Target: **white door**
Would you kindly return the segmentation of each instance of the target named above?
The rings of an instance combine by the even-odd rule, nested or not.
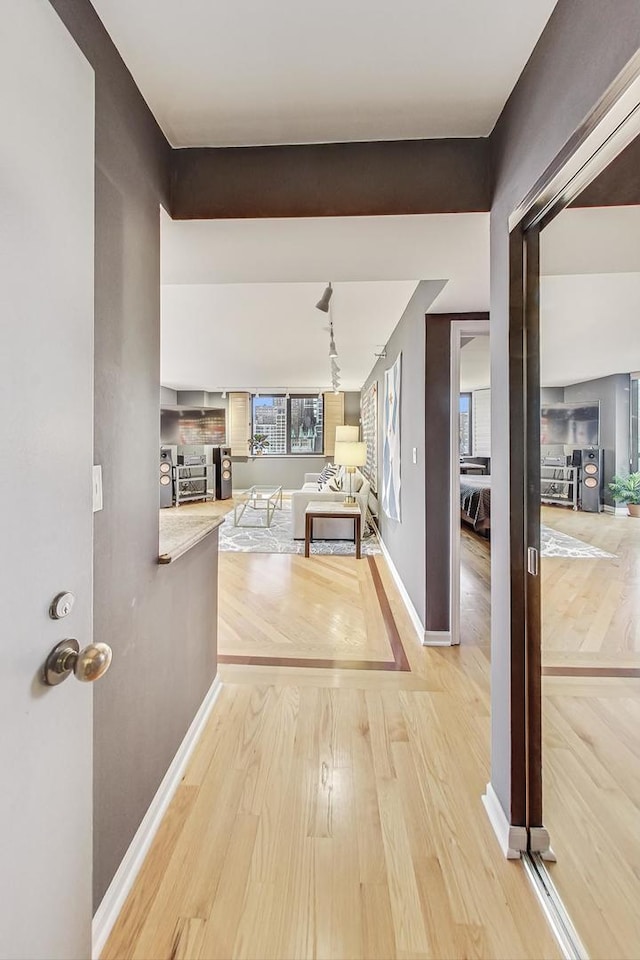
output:
[[[2,624],[0,643],[0,958],[90,958],[92,831],[92,688],[72,676],[57,687],[42,685],[41,668],[49,650],[61,640],[74,636],[83,647],[91,641],[92,597],[93,247],[94,116],[93,73],[47,0],[2,0],[0,53],[0,595]],[[49,614],[49,604],[59,591],[73,592],[76,602],[67,618],[54,621]]]

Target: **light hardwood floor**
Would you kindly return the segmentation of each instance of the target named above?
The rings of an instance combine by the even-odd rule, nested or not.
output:
[[[273,665],[221,665],[222,690],[187,772],[103,954],[104,960],[207,960],[215,958],[381,960],[424,958],[554,958],[560,955],[520,864],[503,859],[480,800],[489,774],[489,685],[485,630],[479,628],[461,649],[425,649],[420,645],[382,557],[374,561],[388,601],[387,621],[366,560],[221,554],[221,649],[246,648],[246,635],[265,611],[270,627],[257,630],[259,649],[275,653]],[[392,671],[277,665],[283,650],[300,652],[307,637],[327,657],[353,659],[355,641],[361,655],[391,657],[385,640],[394,625],[412,669]],[[281,596],[277,583],[298,585]],[[336,577],[335,595],[326,587],[329,576]]]
[[[375,588],[366,561],[343,563],[343,557],[322,556],[310,567],[301,556],[292,561],[291,555],[271,555],[267,565],[262,554],[226,553],[220,568],[220,590],[221,594],[219,650],[220,654],[288,658],[318,658],[344,660],[381,661],[393,660],[384,623],[379,616]],[[259,597],[259,603],[250,602],[253,597]]]

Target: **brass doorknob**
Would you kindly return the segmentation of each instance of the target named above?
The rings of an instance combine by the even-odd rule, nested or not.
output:
[[[56,685],[62,682],[73,672],[76,678],[83,682],[90,682],[100,679],[108,670],[112,660],[112,649],[105,643],[90,644],[81,650],[78,641],[74,639],[65,639],[53,648],[46,660],[43,672],[43,678],[46,685]]]

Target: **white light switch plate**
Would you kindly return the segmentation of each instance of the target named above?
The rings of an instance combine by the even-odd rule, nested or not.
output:
[[[93,465],[93,513],[103,510],[102,470],[101,465]]]
[[[417,448],[413,446],[412,452],[412,456],[413,464],[417,464]]]

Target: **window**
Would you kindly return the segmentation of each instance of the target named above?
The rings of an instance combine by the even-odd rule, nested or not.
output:
[[[459,436],[460,456],[472,456],[472,393],[461,393],[459,399]]]
[[[323,454],[323,397],[298,395],[289,397],[279,396],[257,396],[252,398],[252,431],[254,435],[260,433],[266,436],[269,443],[264,455],[279,456],[288,455]]]

